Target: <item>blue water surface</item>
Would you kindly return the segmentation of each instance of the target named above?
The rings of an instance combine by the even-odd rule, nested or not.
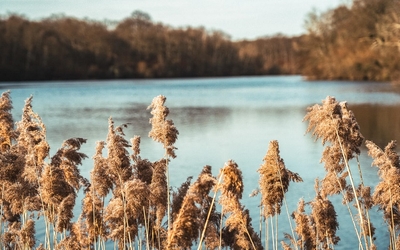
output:
[[[259,219],[259,197],[247,197],[258,185],[258,170],[271,140],[278,140],[281,154],[287,168],[300,174],[304,183],[292,183],[286,196],[289,214],[294,211],[300,198],[310,202],[315,197],[314,182],[316,178],[322,179],[325,172],[320,160],[323,147],[320,142],[315,142],[310,134],[304,135],[308,124],[302,121],[307,107],[321,102],[328,95],[333,96],[339,101],[347,101],[350,108],[367,107],[355,115],[368,118],[368,124],[381,123],[368,107],[379,107],[383,110],[389,110],[385,107],[395,107],[393,112],[386,115],[392,118],[397,117],[400,104],[399,86],[389,83],[332,81],[307,81],[298,76],[287,76],[267,77],[243,77],[221,78],[136,80],[31,82],[11,83],[1,83],[0,87],[3,91],[10,90],[14,106],[13,113],[16,122],[20,119],[25,99],[33,94],[33,110],[41,116],[47,128],[47,137],[51,147],[51,154],[55,153],[64,140],[73,137],[82,137],[87,139],[87,143],[82,147],[82,152],[88,155],[81,168],[81,173],[88,179],[92,168],[96,142],[107,138],[108,120],[111,116],[117,125],[128,123],[125,133],[128,140],[137,134],[142,137],[141,149],[142,157],[155,161],[163,156],[163,146],[148,138],[150,113],[147,108],[155,96],[163,95],[167,97],[166,105],[170,108],[169,118],[173,120],[179,131],[177,144],[177,158],[172,160],[170,164],[171,185],[176,188],[190,176],[196,178],[204,165],[212,165],[214,174],[218,175],[220,168],[230,159],[236,161],[243,172],[245,190],[242,202],[251,212],[254,227],[258,231]],[[340,225],[338,234],[342,239],[336,249],[349,249],[349,246],[357,246],[357,239],[346,208],[341,203],[341,197],[332,197],[337,213]],[[378,249],[385,249],[388,245],[387,228],[382,219],[382,214],[374,208],[371,216],[375,226]],[[370,165],[372,161],[363,149],[360,160],[366,184],[374,186],[378,183],[377,170]],[[279,241],[284,240],[284,233],[290,233],[286,209],[283,207],[279,222]],[[398,135],[386,127],[383,132],[393,139]],[[79,216],[80,209],[78,200],[75,212]],[[38,235],[43,235],[44,228],[38,228]],[[356,163],[352,162],[352,167],[357,168]]]

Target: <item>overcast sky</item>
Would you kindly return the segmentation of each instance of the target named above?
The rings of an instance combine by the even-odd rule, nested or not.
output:
[[[22,14],[31,19],[36,19],[50,16],[52,14],[63,14],[80,18],[88,18],[98,20],[108,19],[118,21],[128,17],[134,10],[139,10],[149,14],[153,21],[176,27],[184,27],[188,26],[197,27],[202,26],[209,30],[220,30],[230,35],[234,40],[243,39],[254,39],[258,37],[280,33],[288,35],[298,35],[305,32],[304,21],[308,13],[314,9],[324,11],[338,6],[350,0],[0,0],[0,14],[15,13]]]

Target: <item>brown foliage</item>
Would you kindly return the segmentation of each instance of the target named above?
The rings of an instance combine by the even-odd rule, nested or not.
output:
[[[148,14],[136,11],[130,16],[125,18],[119,22],[107,21],[81,20],[61,15],[54,15],[39,21],[29,20],[25,17],[13,14],[2,17],[0,21],[0,39],[2,60],[0,60],[0,81],[48,80],[73,79],[147,78],[199,77],[297,73],[295,66],[295,53],[293,44],[297,39],[279,35],[272,37],[261,38],[254,41],[232,41],[228,35],[222,32],[190,27],[176,28],[153,21]]]
[[[335,79],[389,81],[397,81],[400,75],[399,52],[399,42],[400,32],[397,24],[400,16],[399,7],[399,2],[395,0],[378,0],[374,1],[364,0],[355,0],[349,5],[344,4],[320,14],[315,12],[310,13],[306,21],[307,35],[302,37],[299,48],[299,59],[301,63],[300,69],[302,74],[312,79]]]

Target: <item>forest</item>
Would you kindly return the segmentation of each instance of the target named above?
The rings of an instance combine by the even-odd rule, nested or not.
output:
[[[140,11],[134,11],[131,16],[118,23],[107,23],[89,20],[80,20],[63,16],[54,16],[39,21],[30,21],[21,16],[13,15],[2,19],[0,23],[0,52],[1,56],[0,69],[0,80],[5,81],[75,79],[149,78],[224,76],[277,74],[294,74],[296,69],[292,47],[293,38],[280,36],[249,42],[232,42],[227,34],[220,31],[208,31],[203,28],[194,28],[190,27],[177,29],[158,23],[152,22],[149,15]]]
[[[305,20],[306,34],[294,37],[277,34],[253,40],[234,41],[224,31],[208,30],[203,27],[184,27],[176,28],[152,21],[150,15],[141,11],[135,11],[128,17],[120,21],[110,21],[82,20],[61,15],[55,15],[35,21],[20,15],[12,14],[0,17],[0,81],[64,80],[85,79],[158,78],[235,76],[260,75],[301,74],[309,79],[399,81],[400,74],[400,2],[395,0],[355,0],[350,3],[324,12],[311,11]]]
[[[312,12],[306,21],[307,33],[301,40],[301,46],[298,55],[301,62],[300,69],[302,74],[312,79],[366,80],[383,81],[400,81],[400,1],[392,0],[354,0],[351,6],[342,6],[323,13]]]

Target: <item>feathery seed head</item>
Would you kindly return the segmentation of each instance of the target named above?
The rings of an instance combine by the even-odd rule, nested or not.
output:
[[[316,241],[316,237],[311,220],[312,219],[309,215],[305,214],[305,203],[304,199],[300,199],[297,209],[292,215],[293,218],[296,223],[296,227],[295,230],[297,234],[300,238],[299,241],[300,249],[316,249],[315,243]]]
[[[63,142],[62,146],[51,159],[51,164],[54,168],[58,168],[62,170],[64,174],[65,181],[77,191],[82,185],[86,186],[88,182],[80,173],[78,166],[82,164],[82,160],[88,157],[84,153],[78,152],[82,144],[86,142],[86,139],[80,138],[71,138]]]
[[[309,123],[306,133],[313,131],[312,135],[317,139],[321,138],[323,145],[328,141],[332,144],[342,144],[347,158],[348,159],[354,158],[354,154],[361,154],[359,149],[364,139],[360,132],[360,128],[352,111],[347,108],[346,102],[337,102],[335,98],[328,95],[325,100],[322,101],[322,106],[317,104],[308,108],[308,112],[302,121],[308,121]]]
[[[322,197],[322,196],[318,194],[315,198],[311,203],[312,210],[311,214],[313,222],[315,223],[316,234],[318,235],[318,239],[319,243],[323,245],[323,249],[328,249],[331,244],[335,245],[341,240],[337,235],[336,237],[336,232],[339,227],[337,220],[337,215],[333,205],[330,200]]]
[[[329,169],[326,174],[321,183],[322,187],[320,193],[321,191],[321,196],[325,198],[326,196],[331,195],[339,194],[340,192],[345,190],[346,186],[346,177],[348,176],[348,172],[347,171],[343,173],[343,174],[339,176],[334,172],[330,170]],[[353,199],[346,199],[347,203]]]
[[[233,234],[227,233],[224,237],[224,242],[226,243],[230,241],[229,245],[234,249],[262,249],[261,241],[258,235],[254,231],[250,222],[249,212],[239,203],[242,196],[243,189],[242,173],[235,161],[229,160],[221,170],[220,175],[222,175],[222,184],[218,185],[221,192],[219,202],[223,207],[223,213],[228,216],[225,222],[226,228],[229,232],[234,232]]]
[[[109,127],[106,144],[107,143],[108,154],[107,163],[109,170],[108,172],[113,180],[114,184],[120,187],[122,184],[124,182],[131,178],[132,174],[132,169],[131,167],[129,154],[126,148],[130,146],[128,142],[124,137],[123,131],[121,126],[114,127],[114,122],[110,116],[109,121]]]
[[[162,143],[166,152],[167,156],[174,158],[176,157],[175,152],[176,147],[173,146],[177,139],[179,133],[172,120],[166,120],[169,113],[169,109],[163,105],[165,104],[166,98],[165,96],[160,95],[155,97],[152,102],[148,109],[151,109],[151,113],[153,116],[150,120],[152,127],[151,131],[149,132],[149,136],[155,141]]]
[[[84,198],[82,202],[82,210],[81,219],[84,219],[85,227],[89,240],[92,241],[99,236],[104,237],[106,228],[104,224],[103,217],[103,209],[104,203],[100,196],[96,194],[96,191],[92,184],[86,193]]]
[[[27,219],[29,220],[24,224],[19,233],[20,239],[25,247],[26,246],[27,246],[32,249],[35,245],[36,241],[35,234],[35,221],[31,219]]]
[[[286,168],[283,159],[280,158],[279,151],[279,146],[278,141],[274,140],[269,143],[269,147],[263,163],[258,170],[260,174],[260,179],[259,181],[261,197],[261,203],[263,207],[263,216],[266,218],[280,213],[280,209],[283,201],[284,195],[288,190],[290,181],[302,181],[301,177],[297,174],[292,172]]]
[[[221,173],[223,176],[223,181],[221,185],[221,191],[224,196],[231,197],[236,197],[237,199],[241,199],[242,197],[243,189],[244,189],[242,177],[242,173],[238,166],[234,161],[230,160],[229,161],[225,163],[224,167],[221,169]]]
[[[180,187],[175,191],[172,193],[172,200],[171,209],[172,221],[174,221],[180,210],[180,209],[182,206],[183,201],[188,191],[193,177],[191,176],[189,177],[188,177],[186,181],[182,183]]]
[[[168,249],[181,249],[183,248],[188,249],[192,246],[192,242],[199,237],[200,219],[199,221],[200,209],[196,205],[192,195],[186,195],[183,201],[182,206],[180,210],[174,221],[172,228],[169,232],[168,237]]]
[[[56,229],[58,232],[62,232],[65,230],[70,230],[72,226],[71,220],[73,217],[73,210],[75,203],[76,195],[75,193],[71,193],[66,197],[65,197],[56,209],[57,209],[57,216]]]
[[[1,137],[0,146],[0,152],[3,152],[11,148],[12,142],[13,138],[14,140],[16,136],[14,129],[14,124],[12,115],[11,111],[13,107],[10,95],[10,91],[5,91],[7,92],[3,92],[0,98],[0,139]]]
[[[366,146],[369,150],[368,153],[373,159],[372,165],[377,166],[379,169],[379,174],[384,175],[388,169],[392,168],[392,167],[400,169],[400,163],[399,156],[396,152],[397,141],[396,143],[395,139],[388,143],[388,144],[383,151],[381,148],[371,141],[366,140]]]
[[[138,217],[143,214],[143,209],[148,207],[149,205],[150,190],[148,185],[144,182],[138,179],[134,179],[128,181],[124,183],[124,188],[123,186],[126,201],[127,203],[127,207],[131,212],[134,215]],[[144,218],[144,216],[141,217]]]
[[[366,141],[366,145],[369,150],[369,155],[371,155],[373,159],[373,164],[379,168],[378,175],[379,173],[381,181],[376,187],[372,197],[374,204],[379,206],[383,211],[386,222],[393,227],[400,228],[400,207],[400,179],[399,156],[395,151],[396,145],[396,141],[392,141],[386,146],[384,150],[380,149],[377,145],[370,141]]]
[[[197,199],[195,199],[198,203],[202,203],[200,202],[205,199],[216,184],[217,181],[216,181],[215,177],[212,176],[211,170],[211,166],[205,165],[207,166],[204,166],[198,178],[191,188],[196,195],[195,195]]]
[[[96,152],[94,156],[93,155],[94,163],[94,167],[90,174],[91,178],[92,185],[96,191],[96,193],[100,195],[101,197],[105,197],[109,193],[113,186],[113,181],[110,176],[109,171],[107,159],[102,156],[102,150],[104,149],[105,143],[104,141],[99,141],[98,143],[97,141]]]
[[[75,192],[72,186],[69,185],[65,179],[64,173],[62,169],[58,167],[51,165],[46,164],[42,175],[40,179],[41,195],[44,203],[48,206],[58,207],[64,199],[70,194]]]
[[[140,154],[140,143],[141,139],[140,136],[133,136],[135,137],[131,139],[133,154],[133,158],[136,159]]]
[[[156,208],[155,215],[157,218],[157,223],[156,221],[157,226],[160,226],[163,219],[167,210],[168,201],[167,200],[167,195],[168,189],[166,173],[167,165],[167,160],[163,159],[154,163],[153,168],[152,180],[150,186],[151,193],[150,198],[151,205]]]
[[[25,159],[24,174],[23,173],[24,178],[30,182],[31,184],[36,185],[38,180],[38,176],[41,175],[44,163],[44,159],[48,156],[49,150],[50,148],[46,140],[46,128],[39,115],[33,112],[32,107],[32,96],[25,101],[25,105],[23,109],[22,117],[21,121],[16,123],[16,132],[18,136],[16,139],[17,144],[16,149],[19,155],[23,155]]]

